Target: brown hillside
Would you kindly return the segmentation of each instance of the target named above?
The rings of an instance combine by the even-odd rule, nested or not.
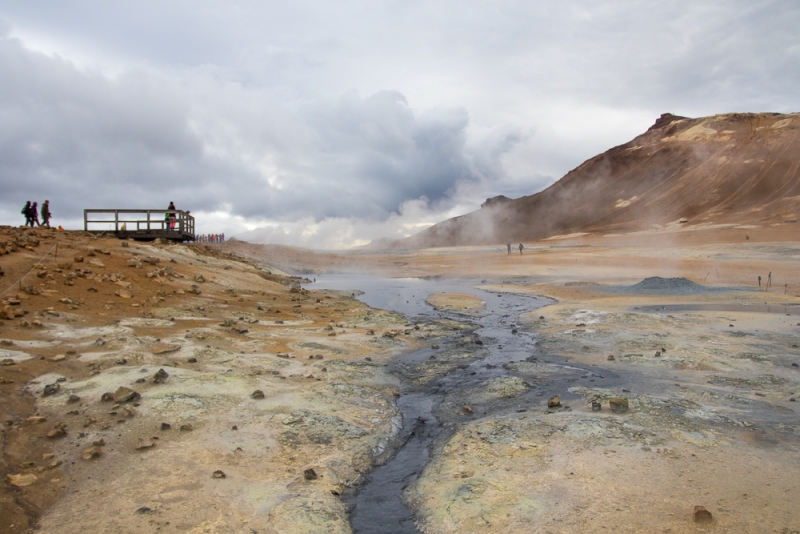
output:
[[[770,225],[794,220],[800,208],[800,114],[752,113],[735,113],[695,119],[663,114],[647,132],[627,143],[611,149],[585,162],[548,188],[536,194],[504,202],[488,202],[478,211],[442,222],[401,242],[403,246],[417,248],[441,246],[473,245],[538,240],[559,235],[586,233],[601,235],[661,229],[684,225],[698,227],[713,225]]]

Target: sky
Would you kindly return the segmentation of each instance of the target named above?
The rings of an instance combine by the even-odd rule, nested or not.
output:
[[[795,0],[421,1],[126,0],[0,1],[0,224],[22,225],[24,201],[50,199],[54,225],[82,229],[83,208],[166,208],[170,201],[195,215],[198,233],[220,233],[258,243],[278,243],[318,249],[348,249],[378,239],[407,237],[439,221],[474,211],[489,197],[503,195],[514,198],[539,192],[590,157],[642,134],[664,112],[693,117],[732,112],[800,112],[800,2]]]

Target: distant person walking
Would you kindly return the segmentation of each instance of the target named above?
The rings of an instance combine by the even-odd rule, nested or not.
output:
[[[34,227],[35,222],[36,226],[40,226],[38,211],[38,204],[37,202],[33,202],[33,203],[30,210],[32,219],[31,223],[31,227]]]
[[[758,286],[761,287],[762,285],[762,278],[759,274],[758,279]]]
[[[771,286],[772,280],[772,273],[770,272],[769,271],[767,284],[767,288],[768,290]]]
[[[520,243],[518,248],[519,248],[520,255],[522,255],[522,250],[523,252],[524,247],[522,243]]]
[[[31,218],[31,201],[27,201],[21,212],[25,217],[25,226],[30,226],[32,225]]]
[[[507,249],[508,255],[511,255],[511,240],[509,239],[507,243]]]
[[[40,226],[45,226],[50,229],[49,221],[51,217],[51,213],[49,207],[49,200],[45,200],[41,208],[41,213],[42,221]]]

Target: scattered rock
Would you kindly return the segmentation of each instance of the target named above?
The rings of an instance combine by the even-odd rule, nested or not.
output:
[[[81,456],[83,460],[90,460],[102,456],[102,449],[96,446],[92,446],[84,451]]]
[[[114,394],[110,392],[106,392],[102,394],[101,398],[101,402],[108,402],[113,401],[114,397]]]
[[[661,353],[660,351],[656,351],[654,357],[658,358],[661,357]]]
[[[615,356],[613,355],[609,355],[607,358],[608,361],[615,361]]]
[[[153,384],[161,384],[167,381],[169,375],[162,367],[151,377],[150,382]]]
[[[138,400],[142,396],[137,392],[124,386],[120,386],[113,395],[113,400],[117,403],[121,403]]]
[[[138,509],[137,509],[135,513],[140,514],[149,514],[154,513],[154,510],[146,506],[143,506]]]
[[[152,347],[151,350],[152,353],[157,355],[169,353],[179,351],[181,348],[181,346],[176,344],[159,344]]]
[[[199,283],[204,283],[205,281],[204,277],[200,274],[199,274],[194,277],[194,280]]]
[[[440,347],[439,345],[435,344],[434,344],[430,347],[434,350],[438,350]]]
[[[711,522],[713,518],[711,512],[707,510],[704,506],[696,505],[694,508],[693,516],[695,522]]]
[[[63,437],[67,435],[66,427],[63,424],[59,424],[46,434],[47,439],[58,439]]]
[[[226,478],[226,474],[221,470],[217,470],[212,473],[212,478],[218,479],[222,479]]]
[[[80,255],[76,255],[75,257],[74,255],[73,261],[76,263],[80,263],[84,262],[84,256]]]
[[[33,425],[41,423],[47,421],[46,417],[40,416],[32,416],[27,418],[26,417],[25,424],[28,425]]]
[[[180,426],[180,431],[191,431],[193,430],[193,426],[191,424],[187,423]]]
[[[17,487],[26,487],[31,485],[36,482],[37,478],[34,474],[20,474],[14,475],[8,474],[7,478],[10,484],[11,485]]]
[[[114,293],[118,296],[125,299],[131,299],[133,295],[131,290],[129,289],[119,289]]]
[[[81,398],[77,395],[75,394],[71,394],[68,399],[67,402],[68,403],[75,403],[80,402]]]
[[[171,429],[171,425],[170,423],[162,422],[160,428],[163,431],[169,430]]]
[[[100,447],[105,446],[105,442],[103,438],[96,439],[98,440],[93,441],[92,445],[96,447]]]
[[[251,393],[251,398],[256,399],[264,399],[265,395],[263,391],[261,390],[256,390]]]
[[[197,358],[193,357],[189,358],[188,358],[187,362],[190,363],[197,363]]]
[[[591,405],[592,407],[592,411],[597,412],[601,411],[602,407],[601,408],[601,403],[597,401],[592,401]]]
[[[137,443],[135,447],[136,450],[140,450],[153,448],[155,445],[155,441],[149,438],[138,438]]]
[[[628,412],[629,403],[627,398],[614,397],[609,399],[609,404],[612,411],[613,412],[618,414]]]
[[[315,480],[319,477],[313,468],[308,468],[304,470],[303,475],[305,480]]]
[[[560,397],[557,395],[555,395],[548,399],[547,404],[548,408],[558,407],[561,405],[560,401]]]
[[[66,355],[62,354],[59,354],[50,359],[52,360],[50,361],[57,362],[63,361],[66,359]]]
[[[43,391],[43,396],[50,396],[55,394],[60,390],[60,386],[57,382],[52,384],[46,385]]]

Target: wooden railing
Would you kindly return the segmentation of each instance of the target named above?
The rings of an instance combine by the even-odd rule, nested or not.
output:
[[[195,220],[188,211],[180,210],[150,209],[84,209],[84,231],[111,231],[118,235],[125,234],[134,237],[138,235],[143,237],[147,236],[164,237],[172,239],[193,240],[195,235]],[[170,229],[170,217],[174,213],[174,226]]]

